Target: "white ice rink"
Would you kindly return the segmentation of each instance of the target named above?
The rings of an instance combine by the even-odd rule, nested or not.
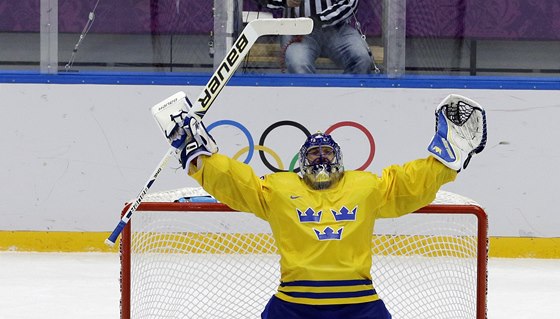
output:
[[[25,318],[61,319],[66,318],[119,318],[119,262],[117,254],[105,253],[32,253],[0,252],[0,319]],[[519,318],[542,319],[560,319],[560,260],[528,259],[489,259],[488,319],[515,319]]]

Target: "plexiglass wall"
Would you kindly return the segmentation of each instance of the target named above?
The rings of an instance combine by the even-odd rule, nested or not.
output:
[[[118,1],[98,0],[0,0],[0,72],[11,70],[50,73],[95,71],[110,72],[211,72],[227,51],[246,22],[255,18],[282,17],[282,10],[275,10],[259,4],[257,0],[204,1],[194,0],[122,0]],[[363,33],[380,73],[373,72],[371,76],[433,75],[559,76],[560,72],[560,1],[540,0],[360,0],[356,14],[348,20],[351,25],[360,29]],[[279,37],[269,36],[259,40],[239,69],[239,73],[260,74],[288,72],[283,62],[282,50]],[[317,73],[341,74],[342,70],[327,58],[318,58]]]

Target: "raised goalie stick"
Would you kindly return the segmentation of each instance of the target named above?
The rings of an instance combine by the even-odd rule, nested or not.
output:
[[[313,28],[313,23],[311,19],[307,18],[297,18],[293,19],[285,18],[279,19],[256,19],[247,24],[223,60],[213,74],[193,106],[190,111],[195,118],[200,121],[204,116],[219,94],[235,72],[248,52],[259,37],[266,35],[302,35],[309,34]],[[170,147],[135,200],[129,207],[111,234],[105,241],[106,244],[112,247],[128,222],[157,178],[159,174],[166,166],[169,160],[177,150],[173,147]],[[167,108],[186,96],[184,92],[180,92],[163,101],[152,108],[152,113],[157,117],[156,113],[165,114]]]

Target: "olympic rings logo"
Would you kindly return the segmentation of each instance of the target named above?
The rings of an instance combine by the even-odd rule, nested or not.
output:
[[[283,172],[292,171],[297,173],[300,169],[296,167],[299,157],[299,148],[291,160],[287,170],[279,155],[273,150],[265,145],[266,140],[272,131],[282,126],[293,127],[301,131],[307,137],[311,135],[308,129],[300,123],[293,121],[285,120],[274,123],[266,128],[260,136],[258,144],[255,144],[253,137],[248,129],[239,122],[231,120],[219,120],[207,126],[209,132],[213,129],[220,126],[231,126],[240,130],[245,136],[249,145],[244,147],[232,156],[233,159],[239,159],[243,154],[248,153],[243,161],[246,165],[251,161],[254,155],[255,151],[258,151],[261,161],[267,168],[273,172]],[[375,153],[375,143],[372,133],[365,127],[358,123],[350,121],[341,121],[330,126],[324,132],[329,135],[336,130],[343,127],[350,127],[355,128],[362,132],[367,138],[369,145],[369,153],[365,161],[357,170],[364,170],[372,163]],[[276,161],[276,166],[270,163],[264,153],[268,154]]]

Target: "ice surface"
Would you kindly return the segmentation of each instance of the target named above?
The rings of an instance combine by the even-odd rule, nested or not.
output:
[[[84,318],[119,318],[119,256],[113,253],[40,253],[0,252],[0,319],[23,318],[58,318]],[[495,319],[528,318],[551,319],[560,319],[560,259],[502,259],[490,258],[489,266],[488,318]]]

